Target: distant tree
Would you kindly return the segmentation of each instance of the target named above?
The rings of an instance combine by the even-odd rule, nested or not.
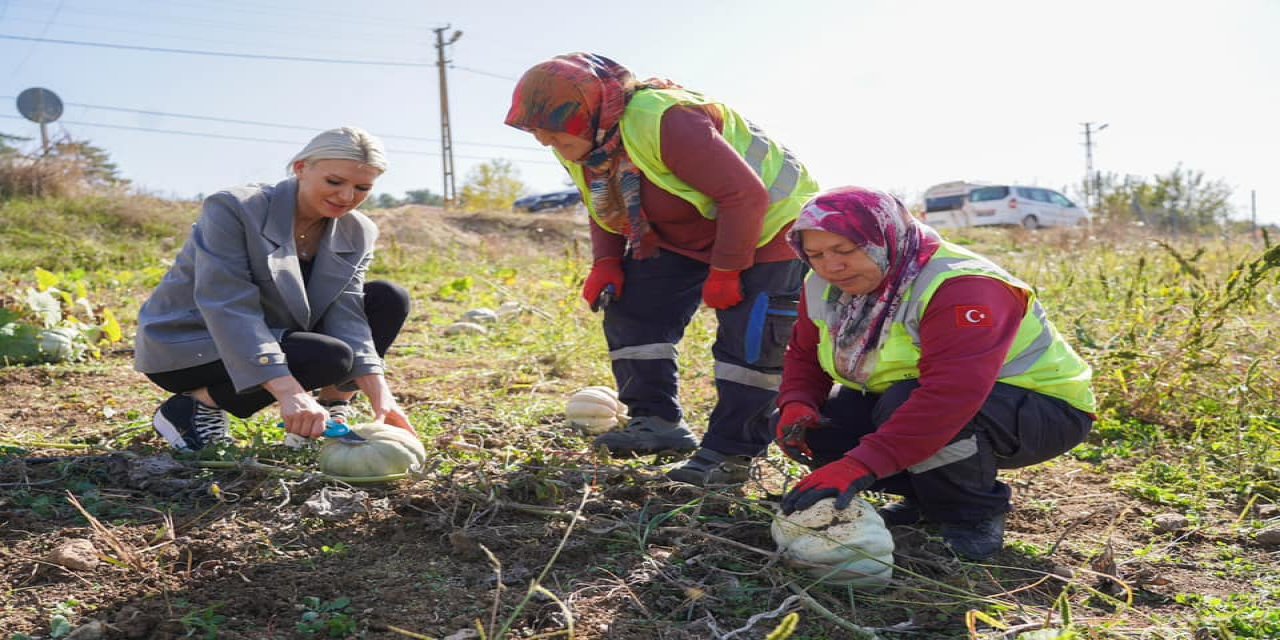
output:
[[[461,192],[462,206],[468,211],[506,211],[510,209],[515,199],[526,190],[526,186],[518,178],[519,172],[508,159],[495,159],[472,168]]]
[[[68,137],[54,142],[46,153],[43,149],[29,152],[16,149],[10,142],[26,139],[5,135],[0,141],[0,198],[36,196],[68,196],[90,191],[127,186],[129,181],[120,176],[118,168],[103,149],[83,140],[75,140]]]
[[[68,137],[53,144],[47,157],[64,163],[75,168],[87,186],[93,187],[110,186],[123,186],[130,183],[120,175],[117,165],[111,161],[108,152],[84,140],[75,140]]]
[[[1232,211],[1230,200],[1233,191],[1222,180],[1207,180],[1203,171],[1190,171],[1179,166],[1165,176],[1156,176],[1153,193],[1154,200],[1163,205],[1172,221],[1185,222],[1184,228],[1198,231],[1227,224]]]
[[[406,195],[405,204],[414,204],[432,206],[444,206],[444,199],[442,195],[434,193],[428,189],[421,189],[406,191]]]
[[[366,208],[377,209],[393,208],[411,204],[431,206],[443,206],[444,202],[443,197],[427,189],[421,189],[407,191],[404,198],[398,198],[388,193],[381,193],[365,202]]]
[[[365,207],[369,208],[378,209],[392,208],[400,206],[403,202],[388,193],[382,193],[366,201]]]
[[[1232,190],[1224,181],[1206,179],[1204,172],[1185,169],[1180,165],[1167,174],[1156,175],[1149,179],[1135,176],[1120,176],[1116,174],[1103,174],[1097,182],[1098,204],[1095,213],[1099,220],[1114,222],[1142,223],[1147,226],[1168,231],[1201,232],[1219,229],[1228,223],[1232,210],[1230,203]]]

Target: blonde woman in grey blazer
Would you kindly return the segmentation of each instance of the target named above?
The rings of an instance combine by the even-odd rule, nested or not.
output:
[[[172,395],[155,411],[154,428],[173,447],[190,451],[229,441],[227,411],[244,419],[273,403],[279,403],[280,416],[291,439],[321,437],[327,419],[347,420],[349,403],[357,389],[368,397],[375,420],[414,430],[384,378],[383,357],[401,329],[410,308],[406,290],[392,283],[365,280],[378,232],[373,222],[356,210],[387,166],[381,142],[361,129],[346,127],[320,133],[288,164],[293,176],[274,185],[262,184],[233,188],[210,196],[177,259],[139,313],[134,367]]]

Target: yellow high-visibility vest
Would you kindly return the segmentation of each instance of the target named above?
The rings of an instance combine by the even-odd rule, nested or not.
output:
[[[757,247],[767,244],[786,225],[795,220],[804,204],[820,190],[805,168],[788,150],[771,140],[761,131],[727,106],[709,100],[697,93],[681,89],[645,89],[637,92],[628,104],[619,125],[624,147],[635,166],[655,185],[693,204],[704,218],[715,219],[717,215],[715,202],[674,175],[661,159],[661,119],[666,110],[677,105],[712,106],[718,110],[724,124],[722,136],[739,153],[768,189],[770,201]],[[555,154],[567,170],[580,191],[589,213],[604,230],[619,233],[603,223],[596,213],[582,167]]]
[[[837,320],[826,302],[838,299],[844,293],[814,273],[810,273],[805,282],[808,315],[818,328],[820,337],[818,352],[821,367],[841,385],[880,394],[897,382],[919,378],[920,340],[919,325],[931,298],[943,283],[956,276],[979,275],[999,280],[1027,292],[1028,308],[998,377],[998,381],[1058,398],[1085,412],[1096,413],[1096,401],[1091,385],[1091,369],[1063,338],[1047,318],[1031,287],[981,256],[949,242],[944,242],[907,290],[891,324],[889,335],[871,357],[875,359],[872,371],[865,386],[846,379],[835,366],[835,341],[830,328]]]

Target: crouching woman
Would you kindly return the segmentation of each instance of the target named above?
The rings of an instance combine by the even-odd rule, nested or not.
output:
[[[350,401],[358,390],[367,396],[376,420],[413,430],[384,377],[383,357],[403,326],[409,310],[409,295],[397,284],[365,281],[378,233],[373,221],[354,209],[364,201],[387,166],[381,142],[361,129],[346,127],[321,132],[288,163],[292,177],[273,185],[261,184],[228,189],[208,197],[192,232],[168,273],[140,310],[135,348],[135,368],[172,395],[156,411],[153,422],[157,432],[174,448],[191,451],[229,440],[227,412],[243,419],[274,403],[291,438],[318,438],[329,420],[347,421]]]
[[[812,269],[801,296],[801,315],[789,344],[778,401],[777,441],[784,451],[813,469],[783,499],[783,512],[803,509],[828,496],[846,504],[861,490],[873,489],[904,497],[880,511],[890,525],[928,521],[940,525],[942,537],[956,554],[972,560],[986,559],[1002,549],[1005,515],[1011,508],[1009,486],[997,479],[998,469],[1024,467],[1056,457],[1084,440],[1092,426],[1095,407],[1090,367],[1076,354],[1048,320],[1031,287],[983,257],[941,239],[934,230],[916,220],[893,195],[846,186],[820,194],[806,205],[788,236],[798,254]]]

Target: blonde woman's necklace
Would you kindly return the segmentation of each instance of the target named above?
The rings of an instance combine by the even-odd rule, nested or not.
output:
[[[295,243],[297,247],[299,257],[304,258],[308,258],[313,255],[319,243],[319,230],[323,229],[324,219],[310,223],[299,232],[295,232]]]

